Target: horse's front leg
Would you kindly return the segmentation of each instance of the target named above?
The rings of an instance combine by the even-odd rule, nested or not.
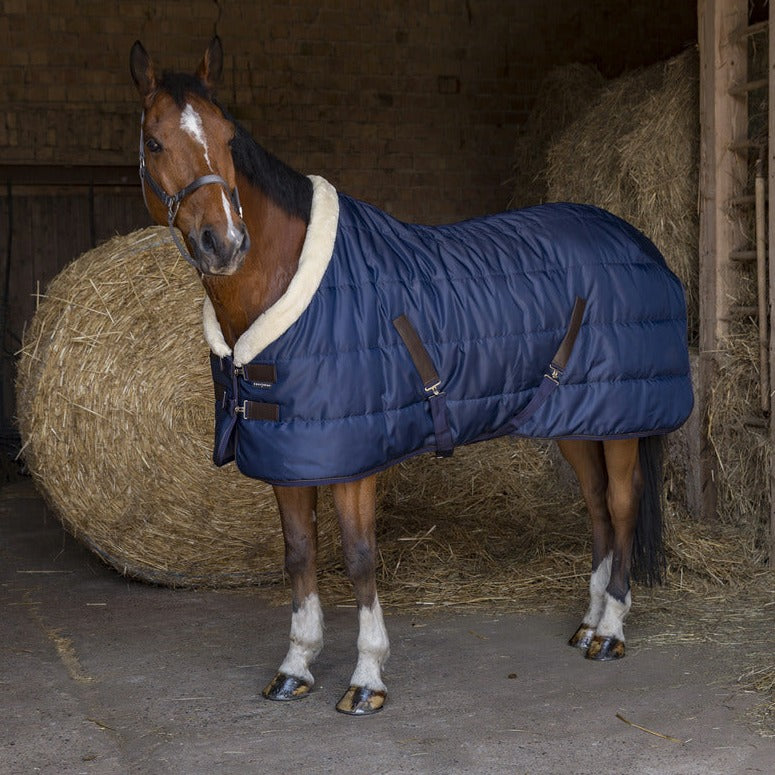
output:
[[[285,567],[290,579],[292,594],[292,614],[289,650],[275,677],[263,690],[263,697],[274,700],[289,700],[300,699],[308,695],[315,681],[308,667],[321,650],[323,643],[323,616],[318,594],[316,575],[317,533],[316,517],[317,487],[276,487],[275,492],[281,517],[285,548]]]
[[[352,715],[368,715],[382,709],[386,696],[386,688],[382,679],[382,667],[389,654],[389,642],[377,594],[375,574],[376,560],[375,512],[376,498],[376,477],[372,476],[355,482],[331,486],[341,531],[343,551],[347,573],[353,584],[359,615],[358,660],[347,690],[336,706],[338,711]]]

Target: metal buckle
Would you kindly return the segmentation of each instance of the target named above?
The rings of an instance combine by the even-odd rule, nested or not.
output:
[[[559,384],[559,379],[562,373],[562,371],[552,364],[550,364],[549,373],[544,375],[556,384]]]
[[[243,418],[247,417],[246,416],[247,408],[247,399],[241,405],[237,405],[234,410],[235,414],[242,414]]]
[[[425,392],[430,393],[435,396],[440,395],[441,391],[440,392],[439,388],[441,384],[440,380],[435,383],[435,384],[425,387]]]
[[[170,228],[172,228],[177,217],[178,212],[180,208],[181,201],[174,197],[167,195],[168,221]]]

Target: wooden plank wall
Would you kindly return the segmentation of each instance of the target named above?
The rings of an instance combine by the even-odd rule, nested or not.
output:
[[[15,354],[19,349],[24,329],[36,309],[37,296],[66,264],[96,245],[117,234],[124,234],[151,223],[145,210],[135,169],[130,179],[121,173],[125,168],[119,168],[114,177],[121,182],[112,185],[85,183],[83,171],[64,167],[39,170],[32,176],[5,168],[0,169],[0,250],[2,254],[3,319],[4,338],[2,345],[2,378],[0,382],[0,418],[4,432],[12,428],[15,409]]]

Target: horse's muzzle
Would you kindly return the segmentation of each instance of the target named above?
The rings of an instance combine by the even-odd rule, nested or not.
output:
[[[192,255],[199,269],[205,274],[222,275],[228,275],[237,271],[241,266],[250,248],[250,238],[244,223],[238,227],[230,230],[224,234],[211,227],[204,227],[197,231],[192,231],[189,235],[188,241]]]

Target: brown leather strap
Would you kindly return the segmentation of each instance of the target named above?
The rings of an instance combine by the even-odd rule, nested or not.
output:
[[[586,300],[580,297],[576,297],[573,308],[570,322],[563,339],[551,362],[551,367],[561,372],[565,369],[581,325],[586,305]]]
[[[241,367],[241,373],[244,378],[250,382],[257,385],[267,386],[275,384],[277,380],[276,369],[275,364],[269,363],[249,363]]]
[[[545,373],[539,384],[538,388],[528,403],[512,420],[510,424],[518,431],[523,423],[527,421],[545,402],[549,397],[559,386],[559,380],[566,366],[578,334],[586,304],[586,300],[576,296],[569,325],[562,341],[549,366],[548,373]]]
[[[242,404],[237,406],[235,411],[243,415],[244,418],[250,420],[279,421],[279,406],[275,404],[245,400]]]
[[[429,402],[434,430],[434,437],[437,457],[445,457],[453,455],[454,445],[450,428],[445,395],[441,388],[441,380],[430,357],[414,327],[404,314],[392,321],[394,326],[400,335],[421,378]]]
[[[420,376],[426,391],[431,391],[440,386],[440,378],[431,359],[421,341],[414,327],[404,314],[392,320],[394,326],[401,337]]]

